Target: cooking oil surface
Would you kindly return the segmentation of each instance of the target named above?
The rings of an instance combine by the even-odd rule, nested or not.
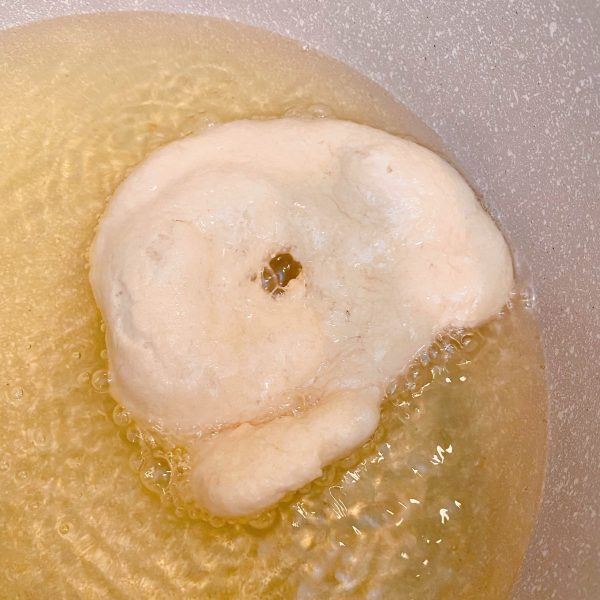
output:
[[[0,477],[0,596],[70,598],[441,598],[506,598],[518,571],[536,509],[544,457],[545,421],[542,355],[527,295],[515,294],[506,313],[478,330],[443,336],[418,359],[387,400],[381,426],[373,441],[310,486],[251,524],[208,522],[179,500],[177,482],[185,476],[185,451],[166,447],[153,432],[140,430],[108,394],[106,355],[101,324],[87,280],[87,252],[98,219],[115,187],[153,149],[211,124],[239,118],[260,118],[296,114],[349,119],[412,137],[439,151],[439,142],[429,130],[381,90],[346,67],[281,38],[241,26],[199,17],[125,13],[64,19],[0,33],[0,192],[3,204],[0,219]]]

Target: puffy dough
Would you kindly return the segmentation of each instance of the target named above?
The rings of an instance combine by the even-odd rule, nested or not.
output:
[[[257,512],[318,476],[322,467],[365,441],[375,429],[382,390],[437,333],[451,326],[473,326],[491,317],[504,305],[513,284],[512,260],[504,239],[460,175],[437,155],[416,144],[359,124],[332,120],[280,119],[232,122],[165,146],[146,159],[117,190],[102,218],[91,251],[91,285],[106,322],[112,394],[140,420],[155,423],[171,434],[189,438],[194,461],[191,484],[199,503],[218,515],[233,516]],[[302,265],[301,273],[276,296],[261,287],[261,272],[273,256],[286,252]]]
[[[285,416],[277,418],[263,425],[255,426],[245,423],[234,429],[225,431],[203,444],[191,476],[192,490],[197,501],[217,514],[232,516],[250,514],[260,507],[265,507],[275,503],[289,491],[298,489],[322,474],[322,467],[350,453],[356,446],[370,437],[378,424],[381,393],[377,387],[346,390],[335,393],[301,416]]]

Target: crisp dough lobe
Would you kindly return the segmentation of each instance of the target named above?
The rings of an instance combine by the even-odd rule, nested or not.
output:
[[[140,421],[155,424],[175,439],[186,439],[192,456],[191,488],[196,502],[214,514],[231,517],[257,513],[320,475],[324,466],[346,455],[369,438],[377,426],[384,389],[437,334],[450,327],[475,326],[499,312],[513,285],[512,261],[505,240],[459,173],[434,153],[414,143],[366,126],[335,120],[286,119],[233,121],[168,145],[149,156],[118,188],[101,220],[91,250],[90,282],[106,323],[112,395]],[[289,252],[303,268],[277,297],[261,288],[261,270],[274,255]]]

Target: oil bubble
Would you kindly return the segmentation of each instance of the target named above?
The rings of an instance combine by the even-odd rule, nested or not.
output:
[[[141,455],[137,453],[134,453],[130,456],[129,461],[129,465],[131,469],[135,472],[139,472],[143,465],[143,459]]]
[[[164,492],[169,486],[171,479],[171,466],[168,460],[161,456],[153,456],[143,462],[140,472],[140,478],[143,485],[152,492]]]
[[[424,352],[419,355],[418,359],[418,363],[423,367],[427,366],[431,361],[431,360],[430,356],[428,352]]]
[[[155,437],[151,434],[147,433],[142,435],[142,438],[144,442],[150,449],[155,450],[158,446],[158,444]]]
[[[112,415],[113,422],[120,427],[124,427],[130,424],[131,420],[130,414],[126,409],[119,405],[116,405],[113,410]]]
[[[168,507],[172,507],[174,504],[174,497],[172,493],[170,491],[166,490],[159,486],[159,490],[162,492],[160,496],[160,501],[164,506]]]
[[[197,507],[191,506],[192,507],[188,507],[186,512],[189,519],[194,520],[198,520],[202,518],[202,511],[200,511]]]
[[[208,521],[212,527],[219,528],[224,526],[225,525],[225,521],[221,518],[217,516],[212,515],[208,517]]]
[[[469,353],[474,353],[480,348],[481,344],[481,340],[475,334],[470,332],[466,332],[460,337],[459,341],[462,349]]]
[[[77,382],[81,385],[83,385],[87,384],[90,380],[90,375],[89,371],[84,371],[79,374],[77,378]]]
[[[440,345],[437,342],[433,342],[428,351],[428,355],[430,362],[434,362],[435,361],[440,357],[441,351]]]
[[[311,106],[308,109],[311,116],[318,118],[329,118],[333,116],[333,112],[331,108],[324,104],[319,103]]]
[[[127,429],[126,434],[126,440],[133,444],[138,444],[142,439],[142,435],[138,427],[133,425]]]
[[[523,290],[519,295],[519,299],[523,307],[528,310],[533,308],[535,304],[535,293],[531,290]]]
[[[441,365],[436,365],[432,367],[431,371],[432,379],[435,380],[440,378],[441,377],[446,377],[448,372],[446,367],[445,367]]]
[[[297,106],[292,107],[285,111],[285,116],[290,117],[313,118],[329,118],[334,117],[334,111],[327,105],[318,103],[308,106],[301,107]]]
[[[109,388],[110,378],[109,372],[105,369],[100,369],[95,371],[91,378],[92,387],[98,392],[103,393],[107,393]]]
[[[67,522],[63,522],[58,525],[58,532],[62,535],[67,535],[69,532],[71,528],[71,524]]]
[[[431,373],[429,369],[421,367],[417,364],[412,366],[407,373],[405,383],[405,390],[414,396],[419,396],[425,387],[431,383]]]
[[[51,442],[49,438],[43,430],[37,429],[29,431],[27,436],[30,441],[34,447],[41,451],[46,452],[51,448]]]
[[[219,117],[213,113],[209,112],[204,112],[199,115],[196,121],[196,126],[197,130],[201,130],[213,127],[219,123],[220,121]]]
[[[248,524],[255,529],[267,529],[273,525],[274,525],[277,520],[278,513],[274,510],[269,510],[248,521]],[[216,526],[219,527],[218,523]]]
[[[398,380],[394,380],[390,383],[389,383],[385,391],[386,396],[390,397],[395,395],[398,390]]]
[[[459,349],[459,343],[454,340],[447,339],[442,342],[440,346],[441,350],[441,357],[443,362],[446,363],[450,362],[456,355]]]

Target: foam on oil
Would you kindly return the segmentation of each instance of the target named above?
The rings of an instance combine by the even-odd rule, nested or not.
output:
[[[186,450],[168,447],[155,432],[141,430],[109,396],[103,333],[87,280],[86,254],[97,220],[118,183],[154,148],[214,123],[240,118],[301,114],[349,119],[412,137],[440,151],[437,137],[380,89],[345,67],[289,41],[244,27],[198,17],[138,13],[70,18],[0,33],[0,191],[3,201],[0,223],[0,422],[0,531],[0,577],[6,597],[36,596],[42,588],[48,597],[357,598],[505,598],[517,572],[537,505],[544,454],[544,393],[541,350],[526,298],[516,294],[504,315],[476,331],[458,332],[438,339],[391,391],[376,438],[349,459],[329,469],[321,479],[249,525],[206,521],[185,502]]]

